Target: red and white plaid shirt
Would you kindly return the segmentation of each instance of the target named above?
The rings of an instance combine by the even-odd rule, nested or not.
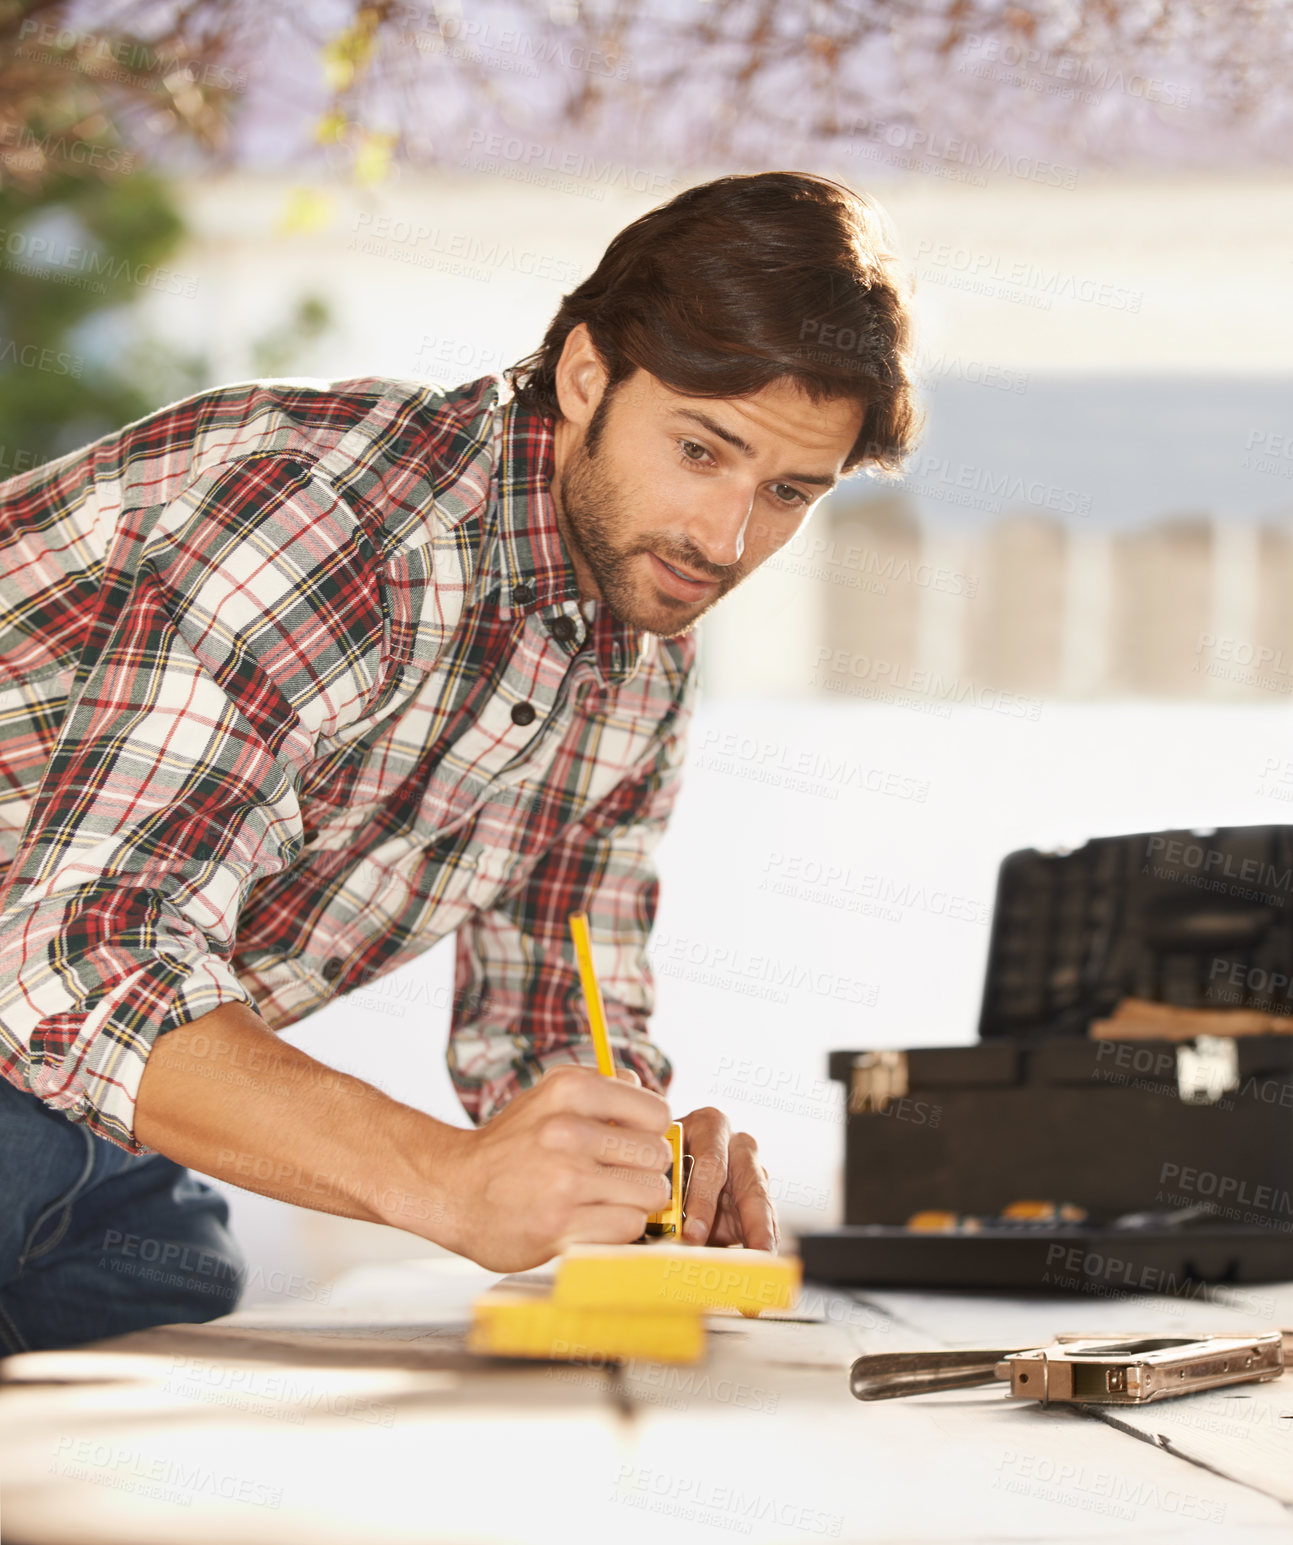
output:
[[[497,375],[452,388],[383,379],[250,382],[199,393],[0,487],[0,1073],[132,1153],[136,1088],[156,1035],[238,1000],[281,1029],[458,932],[456,986],[448,1062],[465,1109],[480,1122],[555,1061],[592,1061],[567,914],[587,910],[613,1044],[649,1087],[667,1088],[671,1064],[647,1034],[654,987],[646,949],[659,887],[650,859],[675,799],[696,690],[696,634],[668,640],[627,628],[598,603],[585,618],[551,505],[552,422],[521,410]]]

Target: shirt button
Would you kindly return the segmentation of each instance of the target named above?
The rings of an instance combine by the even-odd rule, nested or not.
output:
[[[330,982],[335,980],[341,975],[344,968],[344,963],[341,957],[330,957],[323,966],[322,973],[324,979]]]
[[[577,631],[577,626],[574,620],[566,614],[561,614],[551,624],[550,629],[552,636],[562,643],[569,643],[575,638]]]
[[[511,717],[514,723],[521,726],[529,725],[536,717],[536,711],[530,702],[525,701],[513,705],[511,712]]]
[[[528,605],[535,599],[535,591],[529,583],[522,583],[515,586],[512,591],[512,599],[515,604],[523,606]]]

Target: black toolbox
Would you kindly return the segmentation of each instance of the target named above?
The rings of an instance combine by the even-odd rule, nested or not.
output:
[[[1091,1031],[1128,999],[1185,1010],[1245,1010],[1271,1016],[1293,1015],[1293,826],[1262,826],[1135,834],[1095,839],[1071,852],[1016,851],[1000,867],[977,1045],[830,1054],[829,1071],[845,1088],[845,1228],[801,1238],[805,1273],[820,1280],[875,1285],[1075,1286],[1095,1277],[1162,1291],[1165,1280],[1246,1281],[1293,1279],[1293,1033],[1221,1034],[1222,1015],[1189,1039],[1109,1036],[1120,1021]],[[1071,1203],[1088,1214],[1082,1225],[980,1225],[975,1232],[919,1234],[904,1227],[911,1215],[930,1210],[990,1219],[1009,1203],[1029,1199]]]

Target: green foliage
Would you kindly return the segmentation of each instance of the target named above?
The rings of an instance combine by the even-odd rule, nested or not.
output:
[[[87,176],[81,166],[57,163],[51,156],[51,172],[38,187],[0,186],[0,477],[80,446],[152,410],[171,396],[193,389],[202,372],[201,362],[178,351],[133,345],[131,312],[151,289],[180,294],[195,281],[166,268],[166,261],[184,238],[184,223],[164,181],[145,171],[111,177]]]
[[[299,299],[295,312],[282,327],[263,335],[252,344],[252,355],[257,378],[291,374],[300,354],[306,347],[326,332],[331,325],[331,315],[325,302],[317,296],[309,295]]]

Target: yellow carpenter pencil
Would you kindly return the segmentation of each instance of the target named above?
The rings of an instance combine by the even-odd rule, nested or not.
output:
[[[603,1074],[610,1077],[616,1076],[613,1058],[606,1026],[603,1002],[593,963],[586,914],[577,913],[569,915],[569,924],[572,937],[599,1070]]]

